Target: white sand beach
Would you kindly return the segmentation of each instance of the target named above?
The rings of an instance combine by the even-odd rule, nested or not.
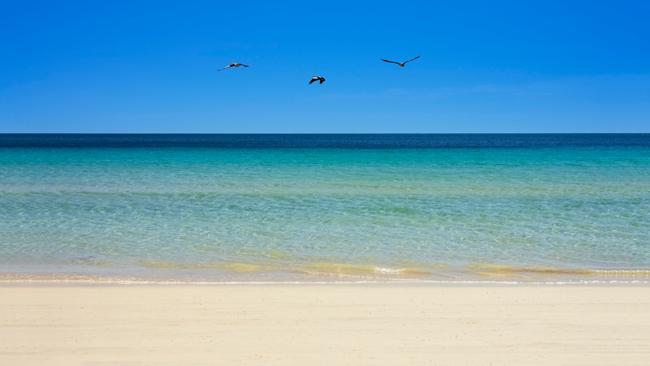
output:
[[[0,286],[0,365],[378,365],[650,365],[650,289],[639,286],[494,286],[368,285],[129,285],[125,286],[45,285],[14,284]]]

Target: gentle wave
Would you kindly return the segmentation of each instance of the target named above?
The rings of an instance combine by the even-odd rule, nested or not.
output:
[[[521,274],[546,275],[549,276],[557,275],[572,276],[595,276],[618,277],[646,277],[650,278],[650,269],[595,269],[573,268],[541,267],[528,267],[505,265],[481,263],[476,263],[468,266],[469,269],[478,274],[492,276],[511,276]]]
[[[371,275],[378,276],[405,276],[409,277],[424,276],[428,276],[432,272],[424,268],[401,268],[381,266],[343,263],[330,263],[322,262],[320,263],[315,263],[304,266],[301,270],[307,274],[318,275],[358,276],[367,276]]]
[[[601,269],[579,268],[563,268],[543,266],[519,266],[485,263],[473,263],[463,267],[453,267],[443,264],[438,264],[411,266],[394,266],[332,262],[319,262],[302,264],[274,263],[219,262],[197,263],[189,263],[147,260],[138,262],[140,266],[152,269],[177,270],[217,270],[236,273],[250,273],[279,272],[296,273],[316,277],[365,278],[424,278],[435,276],[439,277],[456,278],[480,276],[501,277],[505,279],[515,279],[521,276],[536,276],[540,278],[550,278],[560,276],[567,278],[584,278],[593,277],[616,278],[650,278],[650,269]]]
[[[317,276],[322,275],[353,276],[367,276],[371,275],[382,276],[426,276],[431,274],[431,271],[424,268],[406,267],[392,267],[372,265],[345,263],[325,262],[311,263],[302,265],[298,264],[286,264],[271,263],[261,264],[257,263],[229,262],[189,263],[164,261],[144,260],[138,262],[138,265],[146,268],[172,270],[221,270],[240,273],[267,272],[272,271],[280,271],[300,273]]]

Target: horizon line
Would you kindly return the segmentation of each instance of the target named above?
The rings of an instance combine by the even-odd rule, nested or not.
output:
[[[646,134],[650,134],[650,130],[646,132],[0,132],[0,135],[626,135],[635,134],[639,135]]]

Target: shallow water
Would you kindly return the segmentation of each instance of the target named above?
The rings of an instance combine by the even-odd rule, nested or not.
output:
[[[333,278],[525,278],[612,276],[649,278],[650,260],[650,135],[215,135],[67,135],[0,135],[0,272],[50,273],[178,278],[238,279]]]

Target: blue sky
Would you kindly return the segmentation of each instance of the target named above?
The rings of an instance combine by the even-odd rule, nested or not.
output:
[[[264,1],[223,2],[105,1],[27,1],[0,3],[0,132],[298,132],[650,132],[650,2],[642,1],[459,1],[438,2]],[[421,54],[422,58],[402,69],[380,62],[379,58],[405,59]],[[251,68],[217,72],[219,68],[232,61],[248,62]],[[315,72],[329,79],[323,86],[306,84]]]

